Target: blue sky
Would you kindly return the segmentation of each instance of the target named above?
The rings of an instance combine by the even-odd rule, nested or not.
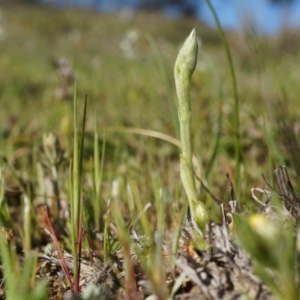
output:
[[[273,5],[267,0],[210,0],[216,10],[221,23],[224,28],[233,29],[241,29],[243,24],[247,21],[251,23],[260,33],[273,34],[277,33],[285,26],[296,26],[300,29],[300,0],[294,0],[290,6],[286,5]],[[89,6],[97,4],[101,10],[107,10],[120,9],[125,2],[130,3],[135,3],[139,0],[129,0],[125,1],[115,0],[67,0],[63,3],[75,4],[83,6]],[[212,15],[204,1],[205,0],[189,0],[200,4],[197,12],[197,16],[208,24],[214,26]],[[40,0],[43,2],[54,2],[62,4],[59,0]],[[168,14],[176,14],[174,10],[167,9]]]
[[[274,5],[270,4],[270,1],[264,0],[210,0],[216,10],[221,23],[225,28],[234,29],[240,29],[243,23],[250,21],[256,28],[260,32],[271,34],[278,32],[285,26],[295,26],[300,27],[300,1],[294,1],[291,6],[285,5]],[[211,13],[206,5],[202,5],[199,10],[198,17],[213,26],[214,22]]]

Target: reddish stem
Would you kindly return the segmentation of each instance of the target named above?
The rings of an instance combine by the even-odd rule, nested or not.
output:
[[[45,215],[47,224],[53,240],[60,259],[60,263],[62,268],[69,283],[72,291],[74,290],[74,285],[72,279],[72,278],[68,269],[65,258],[62,251],[59,243],[57,238],[53,227],[51,221],[49,217],[48,210],[47,206],[45,204]]]

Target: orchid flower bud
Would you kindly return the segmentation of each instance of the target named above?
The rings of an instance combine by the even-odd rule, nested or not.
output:
[[[178,113],[180,128],[180,134],[182,154],[180,158],[180,170],[181,180],[188,198],[191,215],[193,222],[202,230],[203,230],[208,220],[208,214],[203,203],[199,201],[195,182],[192,159],[193,155],[191,137],[191,115],[190,92],[191,77],[195,69],[197,61],[198,47],[195,28],[194,28],[184,43],[178,55],[175,63],[174,72],[175,81],[178,100]]]

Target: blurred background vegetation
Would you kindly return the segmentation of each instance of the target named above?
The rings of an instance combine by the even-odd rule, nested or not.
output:
[[[178,149],[170,144],[145,137],[117,132],[115,127],[132,127],[154,130],[176,137],[176,129],[172,117],[172,103],[176,102],[173,78],[173,67],[179,47],[192,28],[196,28],[200,46],[198,64],[192,80],[193,132],[194,151],[201,162],[202,176],[220,199],[227,188],[225,173],[229,172],[232,177],[234,168],[232,109],[233,99],[227,62],[217,32],[193,17],[166,18],[157,13],[138,10],[131,14],[117,13],[106,13],[85,9],[57,9],[51,6],[38,4],[12,3],[1,1],[0,74],[0,134],[1,152],[14,164],[29,165],[28,158],[34,148],[39,146],[44,132],[53,131],[59,136],[61,144],[67,152],[72,129],[72,100],[75,80],[77,84],[77,96],[81,104],[87,94],[88,104],[87,133],[92,135],[97,111],[97,127],[99,131],[105,130],[108,147],[106,164],[113,160],[113,169],[129,163],[137,170],[143,165],[146,151],[150,151],[157,159],[157,165],[167,182],[174,180],[168,164],[177,161]],[[299,32],[295,30],[284,31],[273,37],[260,36],[249,29],[242,33],[227,31],[226,33],[233,56],[239,90],[241,133],[243,152],[242,187],[247,200],[251,186],[261,184],[260,174],[264,173],[271,177],[274,168],[280,163],[289,166],[292,177],[299,174],[300,166],[297,157],[299,150],[300,111],[297,107],[299,90]],[[211,160],[217,134],[221,136],[215,158]],[[88,157],[93,149],[87,138],[86,152]],[[205,173],[211,161],[213,165],[210,174]],[[178,174],[173,186],[180,179]]]
[[[138,9],[133,11],[103,12],[93,9],[73,8],[63,9],[33,1],[0,1],[0,225],[14,230],[16,245],[21,245],[26,251],[49,244],[49,236],[45,237],[45,217],[44,204],[48,204],[55,229],[60,239],[64,239],[66,249],[70,249],[70,241],[64,236],[67,230],[72,186],[70,179],[70,166],[74,152],[76,157],[77,143],[73,146],[73,93],[77,95],[79,121],[83,113],[83,102],[87,98],[87,119],[84,137],[83,166],[78,168],[78,177],[82,180],[84,228],[92,238],[95,250],[102,252],[104,261],[119,248],[127,249],[127,263],[132,264],[129,248],[137,243],[129,234],[129,229],[136,228],[139,235],[158,240],[146,256],[142,250],[139,258],[150,262],[145,271],[159,293],[165,279],[162,246],[158,233],[164,238],[165,229],[172,229],[169,241],[172,245],[171,260],[176,250],[182,222],[186,221],[186,196],[180,183],[178,147],[170,142],[171,138],[179,138],[173,70],[176,57],[183,41],[195,27],[199,43],[198,62],[192,78],[191,92],[192,110],[192,141],[199,166],[195,172],[208,189],[200,189],[199,199],[204,202],[213,222],[222,222],[221,208],[214,203],[216,199],[226,204],[234,198],[225,174],[235,183],[234,102],[228,63],[217,31],[207,26],[189,13],[176,18],[167,18],[155,10]],[[239,112],[242,160],[237,199],[244,212],[252,211],[251,187],[265,188],[267,184],[261,177],[262,172],[271,185],[275,186],[274,169],[280,165],[287,166],[292,183],[297,183],[300,170],[300,151],[299,136],[300,126],[299,93],[300,32],[295,29],[283,29],[276,35],[266,37],[250,26],[241,31],[225,30],[233,59],[239,94]],[[295,279],[297,266],[294,262],[296,252],[292,230],[284,231],[279,222],[277,239],[269,250],[280,241],[275,260],[282,262],[275,272],[283,284],[283,292],[290,281],[292,290],[298,298],[298,284]],[[242,224],[240,234],[246,248],[254,245],[253,233]],[[282,290],[272,275],[260,270],[270,288]],[[259,235],[253,254],[264,254],[269,258],[268,252],[261,251]],[[298,207],[299,186],[294,184],[293,196]],[[255,189],[263,192],[263,201],[270,196],[264,189]],[[264,230],[266,221],[256,217]],[[19,283],[12,275],[13,288]],[[133,281],[129,278],[124,287],[131,285]],[[152,138],[164,133],[163,139]],[[259,268],[262,263],[256,258]],[[290,188],[290,182],[283,182]]]

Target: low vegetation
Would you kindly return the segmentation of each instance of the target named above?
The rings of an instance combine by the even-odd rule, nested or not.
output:
[[[234,75],[230,71],[228,60],[218,33],[194,19],[168,19],[144,12],[111,14],[78,10],[58,10],[45,6],[3,4],[0,26],[0,130],[0,207],[1,299],[221,299],[299,299],[299,189],[296,183],[300,170],[299,158],[299,113],[297,109],[299,44],[300,39],[296,32],[283,32],[276,37],[262,37],[247,28],[242,34],[226,32]],[[236,87],[231,83],[235,75]]]

